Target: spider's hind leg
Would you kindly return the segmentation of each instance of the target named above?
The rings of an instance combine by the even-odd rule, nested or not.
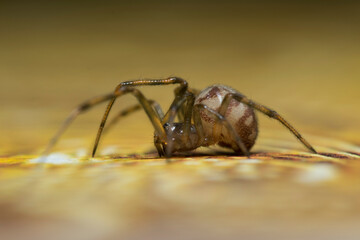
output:
[[[302,144],[313,153],[317,153],[315,149],[306,141],[296,129],[281,116],[275,111],[265,106],[255,102],[241,94],[237,93],[230,93],[225,96],[225,97],[221,106],[219,110],[220,113],[225,113],[228,106],[232,98],[233,99],[234,99],[249,106],[250,107],[255,109],[261,112],[269,117],[279,121],[282,124],[294,135],[295,135]]]

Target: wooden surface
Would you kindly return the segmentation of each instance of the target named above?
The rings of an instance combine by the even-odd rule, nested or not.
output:
[[[264,150],[253,154],[250,159],[243,157],[224,155],[208,155],[192,157],[175,157],[168,160],[155,158],[153,153],[131,157],[122,157],[121,152],[102,158],[90,159],[82,157],[76,157],[76,153],[54,153],[50,155],[46,166],[36,164],[36,156],[26,155],[22,156],[2,157],[0,174],[1,212],[0,223],[4,239],[22,239],[26,236],[30,236],[34,239],[62,239],[75,237],[79,239],[206,239],[237,239],[241,236],[252,239],[259,239],[270,234],[280,239],[340,239],[356,239],[360,234],[358,226],[360,214],[359,204],[360,194],[360,148],[343,142],[336,142],[337,146],[341,146],[341,150],[323,146],[323,140],[315,137],[311,140],[319,150],[326,151],[319,155],[310,154],[304,151],[295,151],[283,146],[283,141],[273,139],[259,148]]]
[[[359,92],[360,86],[359,3],[321,3],[310,3],[218,4],[182,3],[92,4],[8,3],[1,6],[0,29],[6,38],[0,38],[0,101],[0,225],[1,239],[256,239],[360,239],[360,135]],[[144,77],[165,77],[175,74],[189,80],[190,86],[201,89],[213,83],[222,83],[233,87],[249,97],[273,108],[285,117],[321,154],[315,155],[310,153],[286,130],[278,123],[259,114],[260,132],[250,158],[232,155],[217,148],[201,149],[190,155],[178,156],[167,160],[157,158],[152,144],[153,130],[144,113],[140,112],[121,121],[102,141],[96,159],[88,157],[104,107],[100,106],[76,120],[49,157],[46,164],[39,163],[39,155],[71,109],[85,99],[111,91],[120,81]],[[157,99],[166,110],[173,97],[173,87],[153,88],[141,88],[147,97]],[[136,102],[132,97],[125,97],[117,101],[114,112]]]

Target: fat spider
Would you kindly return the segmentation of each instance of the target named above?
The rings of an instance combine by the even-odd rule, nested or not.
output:
[[[178,77],[171,77],[164,79],[145,79],[123,82],[118,85],[114,92],[98,97],[92,98],[79,105],[69,116],[52,139],[45,151],[46,155],[57,141],[61,135],[75,118],[79,115],[92,107],[108,100],[109,102],[100,125],[92,152],[92,156],[94,157],[102,133],[107,119],[115,100],[119,97],[129,93],[136,97],[139,103],[120,112],[112,121],[107,128],[108,129],[120,118],[143,108],[151,122],[155,130],[154,137],[154,144],[160,157],[163,156],[169,157],[178,152],[190,151],[202,146],[206,147],[216,144],[231,149],[240,155],[250,156],[250,150],[254,144],[258,134],[258,124],[254,109],[259,111],[268,116],[279,121],[299,139],[311,152],[316,153],[315,149],[282,117],[275,111],[251,100],[237,91],[227,86],[221,85],[213,85],[201,91],[195,89],[189,88],[186,80]],[[149,85],[170,85],[172,84],[180,84],[175,90],[175,97],[168,111],[164,114],[159,105],[156,101],[148,99],[135,87]],[[180,122],[174,122],[176,116]]]

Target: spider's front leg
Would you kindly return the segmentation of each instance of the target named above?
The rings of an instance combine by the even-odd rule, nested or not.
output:
[[[126,93],[132,92],[136,96],[140,102],[140,104],[145,110],[149,117],[152,122],[155,129],[164,141],[166,141],[165,131],[164,130],[161,121],[163,115],[161,111],[155,105],[154,110],[151,105],[139,91],[133,89],[132,87],[148,85],[161,85],[178,84],[180,85],[179,90],[180,93],[186,92],[188,85],[186,81],[180,78],[176,77],[170,77],[165,79],[148,79],[129,81],[123,82],[118,85],[114,93],[111,93],[89,99],[81,104],[75,109],[70,114],[50,141],[43,153],[42,156],[46,156],[57,142],[61,136],[78,115],[85,112],[91,108],[97,105],[106,101],[110,100],[106,110],[99,128],[93,151],[93,155],[95,154],[98,143],[107,118],[110,111],[116,99]],[[139,107],[135,107],[136,109]]]
[[[140,104],[136,104],[134,105],[124,109],[117,114],[107,125],[104,129],[103,132],[103,134],[110,131],[111,128],[120,120],[125,117],[142,109],[142,105]],[[161,119],[164,117],[164,114],[161,108],[161,107],[156,101],[152,100],[148,100],[148,101],[155,111],[158,117]]]
[[[136,97],[142,107],[146,113],[150,120],[154,128],[156,133],[159,137],[161,141],[166,141],[166,135],[165,131],[161,122],[161,118],[159,115],[160,113],[155,111],[151,104],[139,90],[131,87],[124,87],[122,88],[117,90],[115,94],[117,98],[118,97],[129,93]],[[108,116],[114,102],[113,99],[107,107],[99,128],[98,131],[94,145],[92,155],[93,158],[95,154],[101,137],[101,135],[103,130]]]
[[[178,95],[175,99],[172,105],[176,105],[182,99],[182,95],[184,95],[188,87],[188,83],[184,80],[180,78],[176,77],[171,77],[164,79],[148,79],[129,81],[123,82],[118,85],[115,90],[115,96],[111,100],[108,105],[102,119],[93,148],[92,156],[94,156],[104,127],[109,114],[114,103],[117,97],[129,92],[133,94],[137,98],[147,114],[153,125],[156,133],[160,139],[161,142],[167,143],[167,137],[163,125],[164,119],[173,119],[172,115],[170,111],[166,114],[162,120],[158,116],[145,98],[140,91],[132,87],[140,86],[153,85],[161,85],[180,84]]]
[[[77,116],[85,112],[91,108],[99,104],[112,99],[116,96],[112,93],[108,94],[107,94],[89,99],[81,104],[70,113],[70,114],[65,120],[54,136],[52,138],[50,141],[42,154],[42,156],[44,156],[48,155],[50,151],[55,145],[61,136],[75,119]]]

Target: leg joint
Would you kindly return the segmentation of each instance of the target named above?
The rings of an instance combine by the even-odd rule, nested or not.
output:
[[[91,106],[91,104],[89,103],[84,103],[80,105],[78,109],[80,110],[78,111],[84,111],[90,108]]]
[[[269,114],[269,117],[273,118],[277,118],[279,115],[276,111],[272,110],[270,110],[268,116]]]

